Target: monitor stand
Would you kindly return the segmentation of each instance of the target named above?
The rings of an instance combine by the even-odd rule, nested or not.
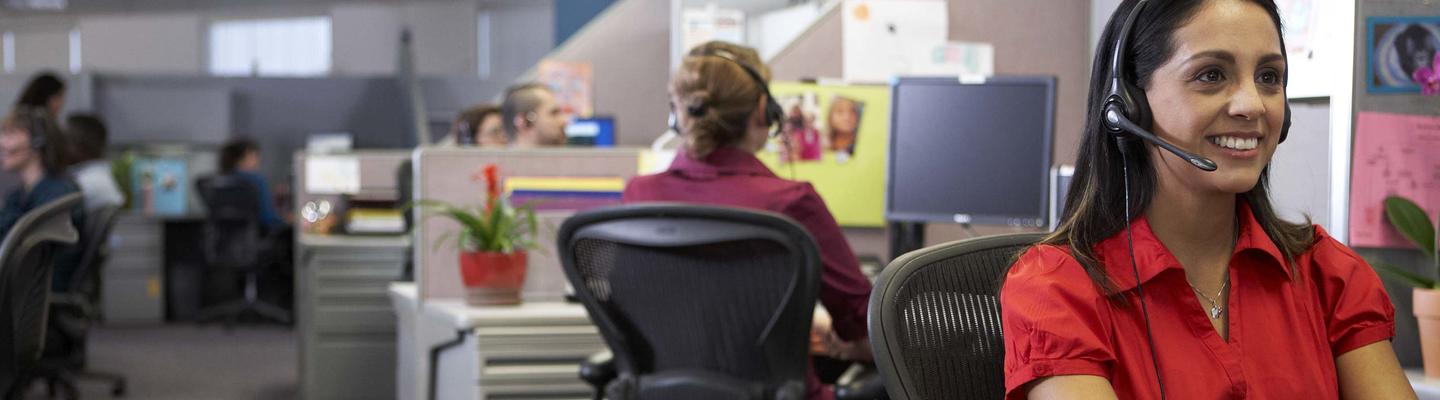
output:
[[[889,244],[890,256],[892,261],[900,256],[909,252],[923,248],[925,244],[925,228],[926,224],[922,222],[906,222],[888,221]]]

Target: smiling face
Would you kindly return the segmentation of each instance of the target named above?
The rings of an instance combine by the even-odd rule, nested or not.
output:
[[[1159,180],[1179,183],[1181,187],[1205,193],[1244,193],[1254,187],[1278,145],[1286,101],[1283,80],[1286,63],[1276,27],[1264,9],[1252,2],[1240,0],[1217,0],[1205,5],[1173,35],[1174,53],[1150,78],[1145,92],[1154,115],[1154,132],[1164,139],[1216,162],[1219,168],[1213,172],[1201,171],[1182,159],[1155,147],[1150,148]]]

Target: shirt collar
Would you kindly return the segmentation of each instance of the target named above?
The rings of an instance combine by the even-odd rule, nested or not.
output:
[[[732,147],[723,147],[714,150],[702,160],[696,160],[683,150],[679,151],[671,165],[669,170],[683,175],[700,178],[711,178],[723,175],[750,175],[770,177],[775,177],[772,171],[762,162],[752,154]]]
[[[1291,275],[1291,268],[1280,251],[1256,219],[1248,203],[1242,200],[1237,202],[1237,216],[1240,225],[1235,247],[1232,253],[1232,263],[1247,254],[1258,255],[1260,264],[1271,265],[1281,269],[1287,277]],[[1133,234],[1135,263],[1138,268],[1141,282],[1148,282],[1167,269],[1183,269],[1177,259],[1154,234],[1145,216],[1141,215],[1132,221],[1130,228]],[[1129,263],[1130,250],[1125,231],[1123,230],[1096,245],[1096,254],[1119,291],[1126,291],[1136,287],[1135,274]]]

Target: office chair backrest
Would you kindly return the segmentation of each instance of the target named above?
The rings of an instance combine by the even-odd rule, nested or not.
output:
[[[1005,271],[1017,254],[1040,240],[1044,234],[1023,233],[974,238],[934,246],[908,253],[891,262],[879,277],[870,300],[870,335],[876,363],[885,378],[890,398],[895,400],[982,399],[1001,399],[1004,395],[1003,361],[1004,354],[998,293]]]
[[[87,212],[84,222],[85,226],[80,229],[78,245],[82,247],[78,266],[66,288],[70,292],[84,293],[88,297],[97,293],[98,279],[100,264],[105,261],[105,251],[111,233],[118,217],[120,207],[116,205],[107,205]],[[98,299],[88,298],[93,301]]]
[[[615,355],[618,378],[606,389],[612,399],[696,399],[803,398],[811,317],[817,294],[820,263],[815,243],[804,229],[781,215],[737,209],[673,204],[644,204],[601,209],[569,217],[560,230],[557,245],[567,277]]]
[[[73,193],[45,204],[23,215],[0,243],[0,392],[6,393],[22,373],[32,368],[41,355],[48,314],[53,260],[61,245],[74,244],[78,239],[78,234],[72,223],[72,211],[82,203],[82,194]]]
[[[225,174],[201,178],[196,183],[196,188],[207,210],[202,239],[202,250],[207,264],[213,267],[234,269],[253,268],[259,262],[260,245],[260,208],[258,190],[253,183],[237,174]]]

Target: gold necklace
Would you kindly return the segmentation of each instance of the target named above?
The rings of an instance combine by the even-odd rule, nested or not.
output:
[[[1187,283],[1191,286],[1193,291],[1205,301],[1210,304],[1209,315],[1210,319],[1218,319],[1221,314],[1227,311],[1227,307],[1222,307],[1229,305],[1216,300],[1222,298],[1229,285],[1229,269],[1227,264],[1223,278],[1222,285],[1214,298],[1212,298],[1203,293],[1187,279]],[[1236,219],[1232,242],[1238,241],[1239,222],[1237,215]]]

